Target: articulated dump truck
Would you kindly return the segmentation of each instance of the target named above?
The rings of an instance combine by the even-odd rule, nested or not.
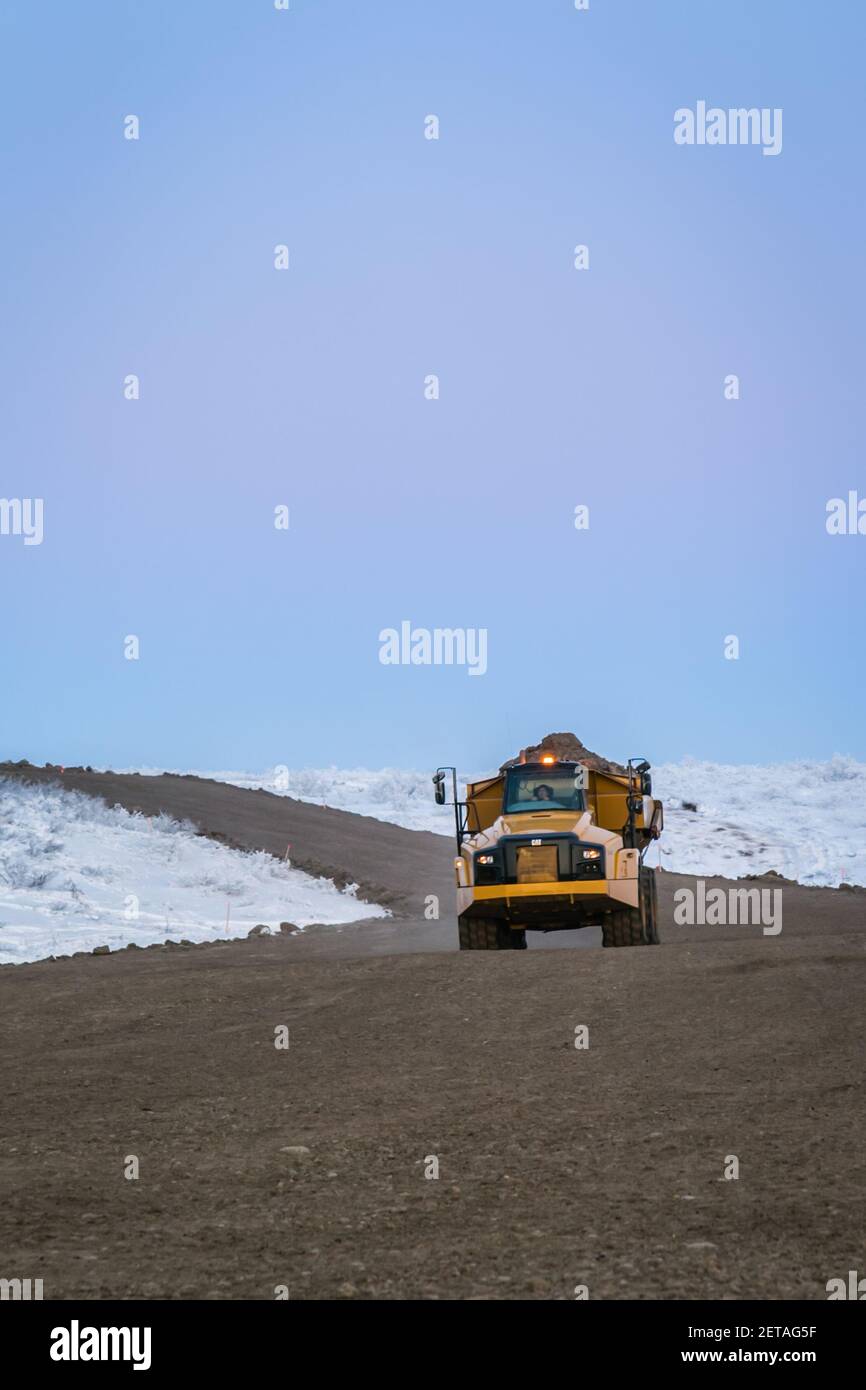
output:
[[[553,931],[600,924],[606,948],[658,943],[656,873],[642,862],[647,849],[663,830],[663,804],[653,798],[649,762],[632,758],[623,774],[599,771],[580,763],[544,754],[535,760],[504,767],[500,775],[468,785],[466,801],[458,801],[456,769],[439,767],[433,779],[437,804],[454,804],[458,853],[455,862],[460,950],[525,949],[527,930]]]

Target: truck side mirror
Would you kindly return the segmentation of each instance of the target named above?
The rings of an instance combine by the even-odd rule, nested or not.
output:
[[[629,759],[630,777],[632,771],[639,780],[642,793],[647,796],[652,796],[651,763],[646,759]]]
[[[446,794],[444,782],[444,773],[437,772],[432,779],[434,786],[434,795],[436,804],[440,805],[444,805],[446,801]]]

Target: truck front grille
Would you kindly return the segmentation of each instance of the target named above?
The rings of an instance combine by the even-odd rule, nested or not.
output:
[[[516,851],[516,883],[535,883],[556,881],[558,877],[558,851],[556,843],[542,846],[520,845]]]

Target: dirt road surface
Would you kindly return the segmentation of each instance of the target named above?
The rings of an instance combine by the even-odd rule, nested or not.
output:
[[[395,911],[393,920],[201,947],[163,947],[0,968],[0,1160],[2,1277],[43,1278],[46,1298],[273,1298],[280,1285],[294,1298],[570,1298],[584,1285],[592,1298],[825,1298],[828,1279],[866,1267],[863,1066],[866,892],[783,887],[783,931],[770,938],[755,927],[674,927],[673,891],[691,881],[660,874],[661,947],[604,952],[591,932],[532,938],[527,953],[457,953],[448,839],[198,779],[63,773],[64,784],[150,814],[163,808],[234,844],[282,853],[291,839],[294,864],[350,880]],[[425,921],[422,904],[430,892],[442,896],[442,920]],[[288,1029],[288,1048],[274,1046],[281,1028]]]

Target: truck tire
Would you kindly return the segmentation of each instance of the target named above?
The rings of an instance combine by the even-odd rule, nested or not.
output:
[[[603,947],[622,947],[646,944],[641,914],[638,909],[623,908],[615,910],[606,916],[602,924]]]
[[[505,950],[526,948],[525,931],[513,930],[503,923],[494,919],[470,918],[462,916],[458,919],[459,942],[459,950]]]
[[[644,919],[646,944],[659,944],[658,923],[658,907],[657,878],[654,870],[641,866],[641,892],[644,905]]]
[[[603,947],[630,946],[648,944],[659,944],[657,925],[657,884],[654,871],[640,866],[639,890],[641,907],[637,909],[625,908],[616,909],[606,917],[603,923]]]

